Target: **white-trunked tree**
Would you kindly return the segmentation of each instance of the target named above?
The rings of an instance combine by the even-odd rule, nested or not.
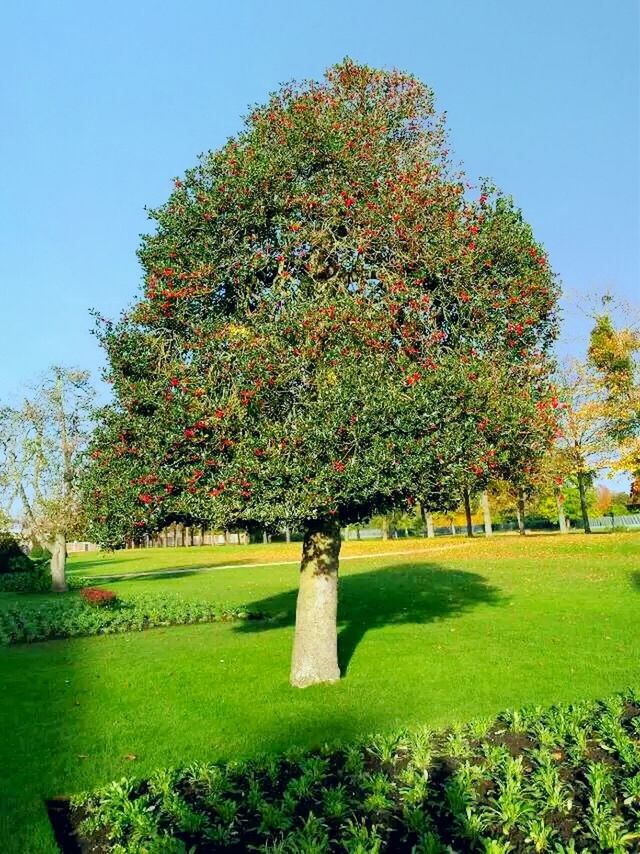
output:
[[[66,591],[66,546],[68,537],[77,535],[83,524],[83,515],[78,493],[78,476],[83,453],[89,439],[94,392],[87,372],[54,366],[25,397],[19,406],[4,406],[0,412],[0,447],[1,463],[0,484],[7,508],[21,520],[31,539],[50,551],[52,590],[58,592]]]

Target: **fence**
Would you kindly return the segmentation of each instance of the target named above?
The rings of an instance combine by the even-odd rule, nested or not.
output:
[[[615,528],[623,528],[627,529],[640,528],[640,514],[635,514],[631,515],[614,515],[592,518],[589,519],[590,525],[593,531],[610,529]]]

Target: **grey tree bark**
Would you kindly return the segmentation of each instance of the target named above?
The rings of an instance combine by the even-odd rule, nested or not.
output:
[[[525,527],[525,499],[523,490],[519,490],[517,501],[517,512],[518,530],[520,535],[525,535],[526,532]]]
[[[435,537],[435,534],[433,520],[433,516],[431,512],[425,511],[425,518],[427,529],[427,537],[431,539]]]
[[[310,522],[305,526],[296,614],[296,620],[290,680],[294,687],[306,687],[313,684],[333,682],[340,679],[337,650],[338,565],[341,542],[339,522],[325,519]]]
[[[435,534],[434,532],[433,519],[432,513],[426,510],[426,507],[420,502],[420,512],[423,523],[426,527],[427,537],[430,538],[434,538]]]
[[[57,533],[51,545],[51,553],[52,551],[51,564],[52,592],[66,592],[68,588],[66,580],[65,566],[66,564],[66,538],[64,533]]]
[[[493,534],[491,512],[488,493],[486,489],[481,494],[481,504],[483,515],[483,521],[485,533],[486,536],[492,536]]]
[[[559,527],[559,532],[562,534],[566,534],[568,529],[567,524],[563,503],[561,499],[560,491],[555,489],[555,496],[558,515]]]

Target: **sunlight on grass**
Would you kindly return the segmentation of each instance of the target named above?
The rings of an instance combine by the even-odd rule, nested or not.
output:
[[[43,799],[97,787],[121,776],[144,775],[161,766],[281,750],[293,744],[307,746],[410,723],[447,724],[534,702],[542,704],[601,696],[640,682],[640,583],[638,577],[640,538],[633,535],[609,535],[590,538],[547,536],[466,541],[353,542],[345,545],[341,584],[340,657],[347,676],[337,685],[298,691],[287,684],[297,580],[295,564],[118,580],[101,585],[118,592],[161,592],[268,611],[275,618],[266,625],[216,624],[155,629],[142,633],[24,645],[0,650],[2,748],[0,851],[54,852]],[[100,564],[114,574],[139,568],[195,568],[213,563],[295,561],[299,544],[266,546],[171,549],[74,557],[72,566],[83,574]],[[408,550],[411,555],[365,556]],[[1,594],[0,603],[15,601],[15,595]]]

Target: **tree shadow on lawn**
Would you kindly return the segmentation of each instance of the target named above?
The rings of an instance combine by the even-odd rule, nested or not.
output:
[[[496,606],[505,604],[508,600],[482,576],[476,573],[451,569],[434,564],[409,564],[365,572],[346,572],[339,577],[338,654],[341,673],[345,675],[354,653],[368,631],[390,625],[425,624],[459,616],[482,604]],[[247,621],[234,629],[241,632],[258,632],[295,625],[297,588],[267,598],[247,603],[248,610],[269,615],[266,621]]]
[[[640,571],[635,571],[631,573],[631,581],[633,586],[640,592]]]
[[[89,577],[114,578],[129,576],[134,577],[144,574],[153,575],[157,574],[161,576],[170,572],[185,573],[190,570],[212,570],[220,568],[236,568],[251,567],[256,565],[263,566],[297,563],[297,561],[286,560],[262,561],[255,557],[236,559],[231,558],[212,560],[201,563],[181,562],[180,558],[176,559],[171,566],[159,566],[155,569],[142,569],[138,570],[134,567],[130,572],[126,567],[138,561],[149,561],[148,556],[142,555],[128,558],[111,557],[103,559],[86,560],[75,560],[68,565],[67,571],[68,575],[77,575],[82,576],[89,571],[94,571],[110,564],[121,564],[124,568],[122,572],[109,573],[107,569],[104,573],[91,572]]]
[[[209,571],[213,572],[220,568],[206,564],[201,565],[196,565],[183,568],[172,568],[144,571],[129,573],[121,573],[93,575],[86,576],[90,585],[111,584],[118,582],[151,581],[164,581],[196,575],[206,575]]]

